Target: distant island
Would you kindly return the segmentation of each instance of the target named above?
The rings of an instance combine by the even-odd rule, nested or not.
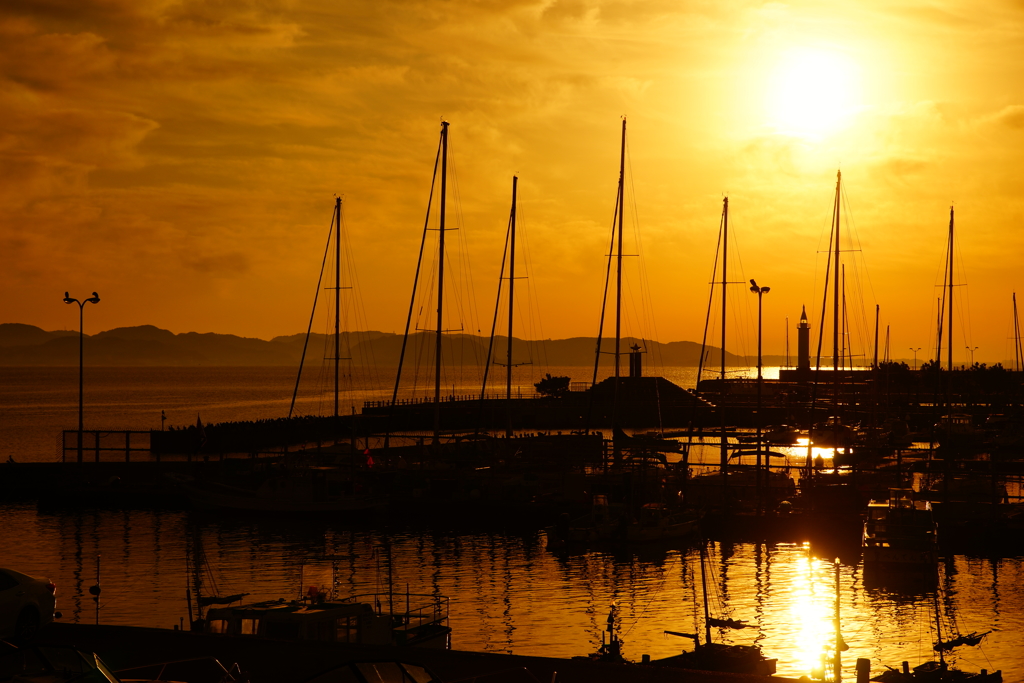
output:
[[[149,325],[117,328],[84,337],[86,361],[90,366],[298,366],[306,335],[296,334],[267,340],[212,333],[175,333]],[[0,328],[0,366],[78,366],[78,333],[73,331],[46,331],[35,326],[17,323],[1,323]],[[541,356],[533,361],[548,366],[592,366],[596,342],[594,337],[576,337],[567,339],[527,341],[514,339],[513,351]],[[342,346],[353,358],[366,359],[381,367],[397,366],[403,335],[382,331],[343,333]],[[634,342],[646,348],[645,366],[697,366],[701,344],[685,341],[663,343],[629,338],[622,341],[624,354]],[[468,365],[481,363],[486,357],[488,338],[474,335],[454,334],[445,336],[443,351],[446,361]],[[310,337],[307,364],[322,357],[329,339],[321,333]],[[410,349],[433,348],[433,333],[419,332],[410,341]],[[754,360],[726,352],[726,364],[735,367],[750,366]],[[719,349],[708,347],[708,365],[713,368],[720,364]],[[495,340],[495,357],[502,358],[505,352],[505,336]],[[784,357],[765,356],[765,365],[784,363]],[[612,351],[612,340],[605,339],[602,348],[604,352]],[[627,359],[623,358],[623,373],[629,369]]]

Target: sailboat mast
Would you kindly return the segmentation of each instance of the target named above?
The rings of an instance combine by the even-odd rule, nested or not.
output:
[[[727,264],[728,228],[728,212],[729,200],[727,196],[723,200],[722,260],[722,309],[721,314],[722,318],[721,325],[721,367],[720,371],[722,381],[726,376],[726,366],[725,351],[726,343],[727,299],[726,295],[727,279]]]
[[[1015,291],[1012,296],[1013,306],[1014,335],[1015,343],[1015,370],[1021,370],[1024,366],[1022,355],[1020,329]]]
[[[834,262],[833,274],[834,280],[833,305],[834,321],[833,368],[836,381],[836,387],[838,390],[839,349],[840,325],[840,269],[839,265],[840,253],[840,226],[841,184],[841,171],[838,171],[834,212]]]
[[[941,617],[940,614],[939,587],[937,584],[934,595],[934,603],[936,630],[936,643],[942,643]],[[944,669],[945,664],[944,657],[944,653],[942,648],[937,648],[939,655],[940,663]],[[938,574],[938,566],[936,566],[936,571]]]
[[[848,321],[846,304],[845,281],[845,264],[843,264],[841,278],[841,298],[842,302],[841,325],[841,350],[842,366],[844,370],[847,369],[848,350],[847,345],[847,327]],[[850,366],[852,369],[852,361]]]
[[[878,364],[879,348],[878,344],[879,332],[879,327],[880,305],[876,303],[875,329],[874,338],[874,348],[873,369],[878,369]]]
[[[950,217],[948,241],[948,310],[947,338],[948,340],[947,357],[947,369],[953,371],[953,353],[952,349],[953,339],[953,282],[954,260],[954,209],[952,205],[950,208]]]
[[[616,319],[615,342],[615,368],[616,390],[620,374],[620,367],[621,317],[621,304],[623,229],[625,145],[626,141],[626,122],[625,117],[622,122],[620,157],[620,174],[618,186],[618,220],[616,289]]]
[[[711,645],[711,635],[710,614],[708,600],[708,591],[705,566],[706,554],[705,539],[701,537],[700,550],[700,559],[701,581],[703,598],[704,614],[705,636],[705,644]]]
[[[722,236],[722,268],[721,293],[722,297],[721,312],[721,328],[720,369],[722,384],[724,394],[724,381],[726,377],[726,333],[727,311],[727,288],[728,280],[727,275],[728,217],[729,198],[724,196],[723,201]],[[720,406],[721,418],[720,465],[723,474],[727,477],[726,468],[728,461],[728,443],[726,433],[726,414],[724,408]],[[722,404],[724,396],[719,400]]]
[[[435,341],[435,379],[433,441],[435,445],[440,443],[440,417],[442,350],[443,318],[443,286],[444,282],[446,197],[448,142],[448,121],[442,121],[442,162],[439,228],[438,292],[437,305],[437,325]]]
[[[840,597],[840,564],[838,558],[834,562],[835,576],[835,643],[833,667],[833,681],[837,683],[841,681],[842,675],[842,666],[841,653],[844,645],[841,633],[841,623],[840,610],[841,606]]]
[[[335,283],[335,323],[334,356],[334,416],[339,417],[339,381],[340,349],[340,296],[341,286],[340,281],[341,259],[341,197],[336,197],[335,216],[337,229],[335,237],[336,254]]]
[[[512,192],[512,202],[510,218],[509,272],[508,327],[507,337],[506,382],[506,395],[508,407],[508,422],[506,432],[507,436],[512,436],[512,410],[511,406],[512,396],[512,350],[514,306],[515,258],[516,220],[517,187],[518,177],[513,175]]]

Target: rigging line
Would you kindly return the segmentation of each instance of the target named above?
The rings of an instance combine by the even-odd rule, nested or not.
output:
[[[851,203],[847,194],[846,183],[841,186],[841,192],[845,210],[845,214],[850,234],[856,242],[857,252],[861,253],[861,259],[864,264],[865,275],[867,279],[872,298],[873,304],[878,302],[870,275],[870,271],[867,267],[867,260],[860,237]]]
[[[968,289],[968,284],[966,275],[967,271],[963,256],[963,250],[960,248],[954,248],[954,255],[958,258],[963,289],[963,293],[959,298],[961,305],[961,320],[963,327],[964,343],[969,346],[973,344],[973,341],[968,342],[968,334],[973,335],[973,331],[970,325],[970,301],[967,295]],[[954,235],[954,240],[958,245],[960,240]]]
[[[475,330],[475,334],[479,334],[480,330],[479,324],[480,320],[471,266],[470,254],[464,216],[462,212],[461,192],[455,160],[455,149],[450,140],[449,147],[450,172],[453,191],[454,212],[459,231],[459,257],[461,268],[457,275],[466,291],[464,296],[456,290],[459,309],[468,323],[470,330]],[[473,344],[474,360],[478,366],[481,360],[478,355],[479,347]],[[468,304],[462,303],[462,298],[468,298]]]
[[[824,276],[823,297],[819,323],[816,368],[820,370],[821,364],[821,357],[824,333],[824,327],[828,304],[829,284],[832,265],[833,251],[833,240],[835,237],[835,217],[833,212],[832,228],[831,226],[828,254]],[[833,372],[837,371],[837,368],[833,367]],[[814,386],[817,387],[817,381]]]
[[[527,301],[531,323],[534,331],[531,335],[538,357],[545,368],[549,368],[548,346],[543,324],[543,318],[540,313],[539,298],[534,288],[534,274],[531,243],[530,243],[527,219],[524,218],[523,245],[524,260],[527,273],[528,297]]]
[[[434,191],[441,154],[441,141],[439,140],[434,166],[428,203],[421,242],[414,279],[410,304],[399,360],[395,383],[385,431],[385,448],[389,447],[391,418],[399,389],[402,369],[406,350],[410,327],[414,310],[417,288],[422,262],[423,251],[425,246]]]
[[[749,359],[756,358],[756,354],[748,352],[750,339],[756,338],[753,321],[756,320],[756,314],[752,311],[753,298],[745,295],[746,288],[740,288],[733,292],[733,299],[742,302],[742,307],[746,312],[745,318],[741,319],[738,312],[739,306],[733,306],[734,329],[742,330],[744,334],[738,335],[740,348],[744,358],[748,364],[748,369],[750,368]],[[738,238],[737,222],[733,218],[733,253],[736,267],[741,274],[739,281],[744,283],[747,281],[742,253],[740,248],[741,244]]]
[[[722,243],[722,239],[724,224],[724,211],[720,219],[719,237],[716,246],[715,257],[710,282],[710,290],[703,335],[701,346],[701,355],[698,366],[696,381],[698,386],[700,383],[705,362],[705,354],[709,325],[710,325],[712,308],[714,300],[714,291],[715,279],[717,276],[717,267]],[[722,351],[724,355],[724,348]]]
[[[641,337],[652,338],[658,338],[650,284],[646,264],[645,251],[643,245],[636,196],[634,177],[631,160],[631,150],[627,144],[626,153],[626,163],[628,170],[631,216],[633,220],[633,230],[639,266],[639,280],[641,307],[641,324],[640,322]],[[661,350],[660,345],[651,357],[660,360]]]
[[[592,385],[596,385],[597,381],[599,363],[601,352],[601,346],[607,303],[609,286],[611,277],[612,261],[615,249],[614,249],[616,229],[616,218],[619,206],[619,194],[616,192],[616,201],[613,213],[611,236],[608,254],[608,258],[605,283],[596,346],[595,360]]]
[[[345,257],[345,263],[353,291],[355,295],[350,303],[355,328],[359,330],[353,333],[351,329],[348,335],[349,357],[354,357],[351,343],[353,334],[356,336],[356,347],[359,351],[359,364],[370,383],[370,388],[375,394],[380,391],[382,385],[372,343],[368,335],[369,331],[368,319],[363,298],[357,293],[362,291],[351,243],[347,229],[338,231],[342,237]],[[344,213],[341,220],[344,224]]]
[[[291,418],[293,413],[301,379],[301,375],[310,335],[323,276],[329,251],[331,236],[334,230],[335,217],[335,213],[332,209],[331,225],[329,229],[329,233],[317,286],[313,307],[311,314],[300,362],[298,374],[289,410],[288,417]]]
[[[506,266],[506,259],[508,255],[508,250],[512,227],[512,218],[510,213],[506,234],[506,238],[503,252],[496,298],[494,317],[493,317],[489,343],[484,368],[480,401],[483,401],[485,397],[489,369],[491,362],[499,310],[501,304],[502,288]],[[511,337],[506,342],[511,345]]]

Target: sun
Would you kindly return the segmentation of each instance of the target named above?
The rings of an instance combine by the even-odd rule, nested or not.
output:
[[[849,125],[857,112],[860,100],[859,71],[853,61],[840,52],[811,48],[792,48],[782,56],[769,80],[768,109],[771,119],[770,124],[777,133],[810,139],[820,138],[838,131]]]

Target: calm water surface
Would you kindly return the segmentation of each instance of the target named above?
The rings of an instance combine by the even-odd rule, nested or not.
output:
[[[368,529],[354,530],[319,519],[296,522],[199,515],[191,512],[142,510],[40,511],[31,505],[0,505],[4,528],[0,538],[2,564],[52,579],[58,586],[58,603],[68,621],[91,623],[97,615],[88,588],[95,583],[99,555],[102,591],[100,622],[169,628],[187,618],[185,550],[189,533],[200,533],[208,557],[209,579],[224,594],[248,591],[254,600],[298,596],[305,585],[329,585],[333,571],[327,555],[346,555],[337,575],[342,593],[385,592],[389,549],[396,593],[430,593],[450,596],[454,647],[460,649],[564,657],[588,653],[596,649],[610,607],[615,604],[627,658],[671,656],[689,642],[663,634],[663,630],[694,631],[699,604],[699,555],[693,547],[662,548],[618,555],[599,551],[560,557],[544,549],[543,532],[511,534]],[[835,592],[833,564],[805,545],[713,544],[709,561],[713,612],[758,625],[726,636],[733,643],[756,643],[779,660],[779,673],[797,676],[809,673],[832,641]],[[954,617],[963,631],[997,629],[980,647],[963,653],[961,665],[971,668],[1003,668],[1005,681],[1024,680],[1024,560],[958,557],[944,566],[940,606],[944,622]],[[850,648],[843,656],[847,676],[852,678],[856,657],[870,658],[877,673],[882,664],[928,660],[934,620],[934,594],[866,589],[859,566],[840,566],[842,633]]]
[[[95,583],[99,555],[102,587],[100,622],[169,628],[187,616],[185,550],[189,534],[200,533],[209,559],[209,578],[223,594],[249,592],[256,599],[298,596],[304,584],[324,585],[332,577],[327,555],[348,555],[337,576],[345,592],[383,592],[389,548],[396,591],[449,595],[455,648],[565,657],[592,652],[598,645],[608,612],[614,604],[627,658],[669,656],[690,644],[662,631],[695,631],[700,575],[696,549],[683,546],[620,554],[597,552],[560,557],[545,550],[543,531],[531,529],[512,534],[402,529],[351,529],[325,518],[293,521],[199,514],[177,510],[39,510],[32,504],[0,504],[0,565],[51,578],[58,586],[58,603],[68,621],[92,622],[96,608],[87,589]],[[779,661],[779,674],[808,675],[832,641],[835,589],[831,552],[803,545],[714,544],[710,563],[714,613],[755,623],[758,627],[725,635],[733,643],[756,643]],[[193,424],[198,413],[204,422],[281,417],[287,413],[295,378],[289,368],[86,368],[86,428],[157,429],[163,409],[171,425]],[[1024,557],[982,558],[957,556],[943,566],[939,604],[943,623],[955,618],[962,631],[997,629],[980,647],[962,651],[963,668],[1001,668],[1007,681],[1024,681]],[[935,593],[866,588],[856,554],[845,553],[840,577],[845,676],[852,679],[856,657],[871,658],[874,673],[906,659],[914,665],[929,658],[935,619]],[[0,459],[58,460],[58,433],[77,424],[77,368],[0,368]],[[355,377],[344,395],[348,406],[390,395],[389,379]],[[310,373],[299,396],[299,413],[326,412],[323,378]],[[470,374],[447,378],[453,394],[479,391],[476,377]],[[661,374],[684,386],[693,386],[693,368],[665,369]],[[554,368],[549,371],[585,381],[591,371],[584,368]],[[423,395],[429,388],[418,380],[402,394]],[[524,370],[518,385],[530,388],[535,372]]]

